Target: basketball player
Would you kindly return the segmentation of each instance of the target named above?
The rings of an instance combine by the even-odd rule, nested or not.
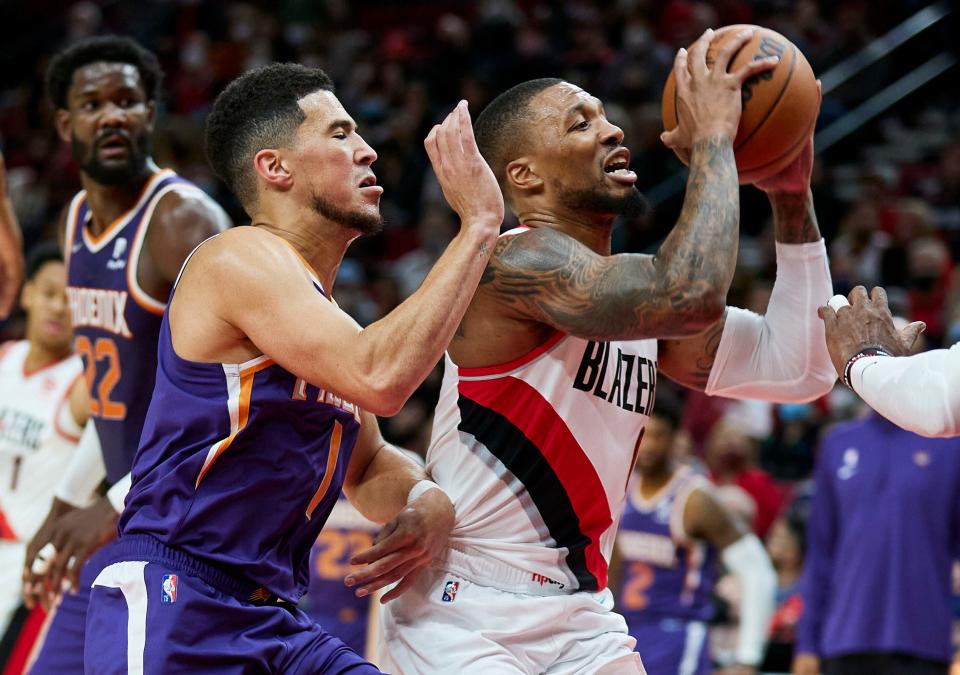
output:
[[[714,496],[708,480],[688,466],[679,465],[671,454],[681,413],[671,401],[659,400],[649,419],[637,452],[637,459],[617,538],[622,573],[617,605],[626,620],[628,631],[640,647],[645,667],[651,673],[695,675],[712,672],[706,623],[713,618],[712,592],[716,580],[718,558],[738,578],[742,593],[737,658],[739,664],[757,664],[762,658],[769,620],[774,609],[776,574],[757,537]],[[740,672],[757,671],[741,667]]]
[[[825,250],[817,229],[809,194],[812,145],[784,174],[764,185],[773,202],[778,244],[778,279],[766,317],[724,306],[738,246],[738,183],[731,141],[738,127],[743,79],[775,64],[757,60],[744,70],[726,72],[732,54],[750,37],[747,31],[720,50],[711,69],[704,61],[710,30],[689,51],[680,50],[673,68],[679,87],[681,125],[663,138],[670,145],[689,145],[691,156],[687,193],[679,221],[656,255],[610,255],[611,228],[617,215],[637,213],[642,204],[621,131],[607,120],[599,100],[561,80],[536,80],[520,84],[495,99],[477,120],[477,140],[522,225],[502,236],[457,335],[450,345],[426,468],[452,499],[458,516],[446,561],[384,611],[384,639],[396,672],[547,673],[643,672],[622,617],[611,612],[613,601],[607,586],[607,565],[638,441],[654,402],[658,369],[683,384],[722,396],[811,401],[830,389],[835,379],[815,315],[816,304],[831,293]],[[764,555],[747,539],[741,556]],[[363,582],[363,572],[350,575],[347,582]]]
[[[128,38],[109,36],[77,42],[52,58],[47,75],[48,93],[55,108],[55,124],[62,140],[71,144],[74,159],[80,167],[83,188],[70,203],[62,225],[70,313],[75,333],[74,350],[83,358],[90,402],[92,441],[75,452],[74,463],[91,467],[89,484],[97,485],[104,476],[112,486],[110,494],[80,509],[90,494],[66,495],[61,491],[40,531],[28,547],[24,571],[27,604],[52,598],[66,573],[77,593],[64,594],[32,672],[37,673],[82,673],[83,632],[89,588],[98,571],[95,560],[84,566],[84,559],[113,535],[155,377],[157,342],[161,316],[174,279],[185,256],[200,241],[230,225],[225,213],[196,187],[169,170],[160,170],[149,156],[161,72],[155,56]],[[33,572],[36,555],[48,545],[55,555],[46,559],[46,575]]]
[[[497,181],[477,149],[465,101],[432,131],[424,143],[448,202],[461,217],[461,229],[419,289],[391,313],[363,329],[338,308],[330,294],[346,248],[357,236],[380,228],[380,189],[371,168],[377,154],[364,142],[322,71],[291,64],[275,64],[243,74],[218,97],[207,123],[207,156],[251,216],[253,226],[233,229],[200,245],[185,265],[161,327],[157,383],[133,470],[133,483],[119,525],[119,539],[105,548],[109,564],[95,580],[87,623],[86,672],[205,672],[362,673],[378,671],[294,607],[307,587],[309,553],[343,486],[352,504],[368,519],[386,524],[375,544],[350,560],[367,566],[360,597],[399,581],[383,600],[403,592],[446,546],[454,514],[449,500],[418,464],[382,440],[374,414],[395,414],[440,358],[461,319],[494,247],[504,208]],[[116,625],[128,626],[119,640]]]
[[[24,266],[22,254],[22,237],[7,190],[6,173],[2,153],[0,153],[0,320],[7,318],[14,307],[18,291],[22,281]]]
[[[868,295],[864,287],[857,286],[844,298],[837,296],[818,311],[825,324],[826,341],[836,372],[869,406],[901,428],[928,437],[948,437],[960,435],[960,343],[947,349],[938,349],[911,355],[911,348],[925,326],[920,322],[914,322],[899,330],[895,327],[884,289],[876,286]]]
[[[57,244],[41,244],[31,252],[27,265],[27,281],[21,293],[21,302],[26,318],[26,339],[0,344],[0,631],[8,627],[8,622],[21,603],[19,576],[27,542],[43,520],[56,484],[55,477],[70,460],[88,415],[81,361],[71,351],[72,332],[66,294],[66,270]],[[27,615],[19,609],[16,622],[5,637],[4,644],[11,647]],[[9,655],[0,653],[0,663]]]

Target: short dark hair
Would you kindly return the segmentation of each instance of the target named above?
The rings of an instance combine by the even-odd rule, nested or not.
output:
[[[505,180],[505,169],[507,164],[525,151],[527,135],[525,127],[529,103],[536,95],[553,86],[560,84],[565,81],[557,78],[539,78],[520,83],[500,94],[485,108],[477,118],[475,124],[475,136],[479,150],[490,166],[498,180],[503,184]]]
[[[205,140],[207,158],[214,170],[246,207],[256,196],[256,183],[253,172],[252,160],[256,153],[265,148],[280,147],[289,141],[306,116],[298,101],[319,90],[334,92],[333,82],[323,70],[291,63],[273,64],[249,71],[229,84],[219,95],[207,120]]]
[[[52,59],[46,72],[46,87],[49,98],[56,108],[64,109],[68,107],[68,93],[75,71],[87,65],[100,62],[129,64],[137,68],[147,101],[155,101],[162,79],[162,71],[157,57],[131,38],[114,35],[106,35],[89,38],[79,41],[58,52]]]
[[[38,271],[45,265],[50,262],[63,262],[64,259],[59,246],[55,241],[45,241],[36,245],[31,249],[26,258],[25,269],[25,274],[27,281],[32,280]]]
[[[651,417],[656,417],[665,421],[670,427],[672,432],[679,430],[683,415],[683,406],[679,398],[666,388],[662,389],[658,388],[653,409],[651,413]]]

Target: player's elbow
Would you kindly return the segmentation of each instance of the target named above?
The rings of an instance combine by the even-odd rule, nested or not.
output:
[[[396,378],[380,376],[372,378],[364,385],[364,395],[365,403],[360,403],[361,407],[380,417],[390,417],[397,414],[414,391],[408,384]]]
[[[726,293],[709,285],[703,284],[691,288],[672,301],[676,314],[677,325],[676,331],[679,336],[693,336],[702,333],[722,319],[726,306]]]

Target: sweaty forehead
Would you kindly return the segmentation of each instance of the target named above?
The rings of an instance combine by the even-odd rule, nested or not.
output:
[[[138,69],[132,64],[113,62],[96,62],[80,67],[74,71],[70,91],[71,95],[78,95],[109,87],[118,87],[141,88],[141,81]]]
[[[306,117],[304,125],[315,126],[326,126],[336,121],[353,121],[342,105],[338,98],[332,92],[325,90],[319,90],[301,98],[298,102]]]
[[[566,131],[568,118],[584,107],[597,107],[601,105],[599,100],[579,87],[567,82],[561,82],[546,89],[534,97],[530,102],[528,112],[533,127],[549,134],[561,134]]]

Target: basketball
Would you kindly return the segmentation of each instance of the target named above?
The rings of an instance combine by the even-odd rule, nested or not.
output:
[[[734,145],[740,184],[755,183],[776,174],[797,157],[815,124],[819,107],[819,96],[815,77],[811,67],[801,51],[781,34],[767,28],[739,24],[717,29],[706,55],[707,65],[711,66],[718,50],[742,28],[753,28],[757,31],[730,62],[729,70],[735,70],[749,61],[777,55],[781,60],[774,68],[748,79],[742,87],[742,113]],[[677,126],[675,79],[671,71],[664,87],[662,98],[662,117],[665,130],[671,130]],[[686,165],[688,158],[685,153],[676,153]]]

